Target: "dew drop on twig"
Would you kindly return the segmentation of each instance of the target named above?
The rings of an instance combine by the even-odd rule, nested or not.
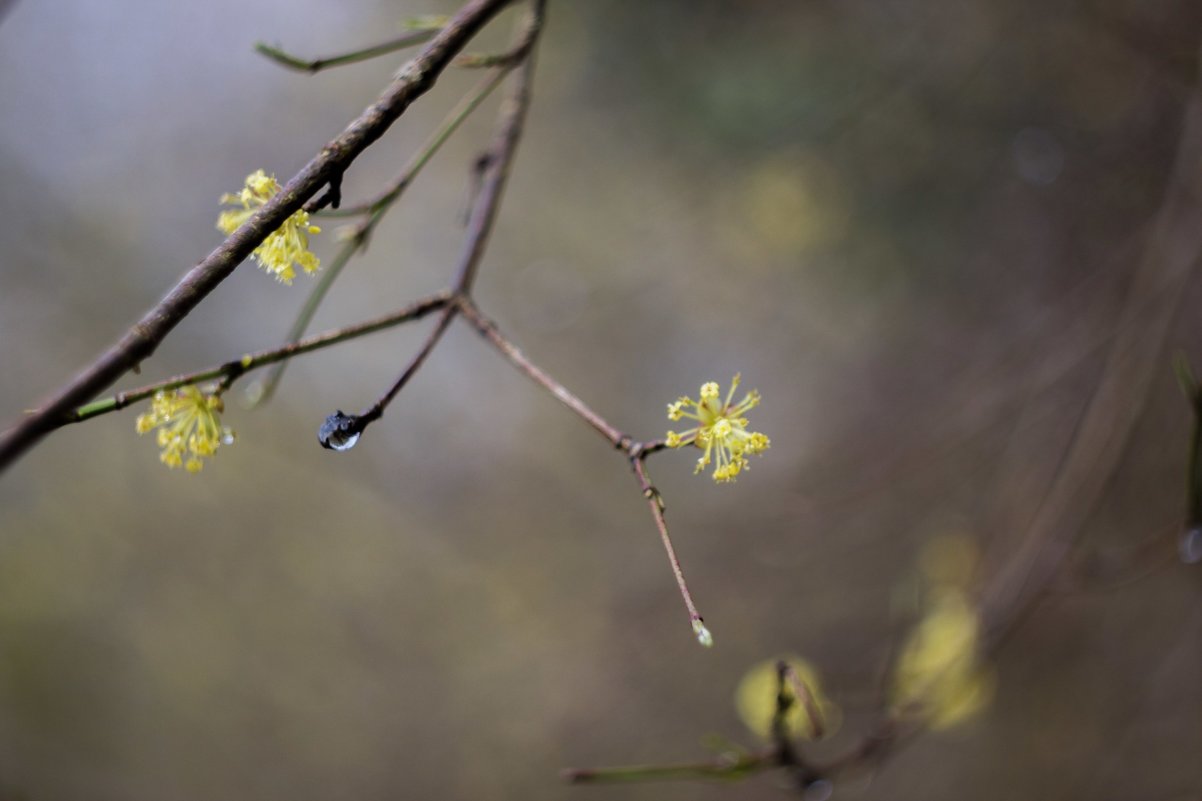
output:
[[[700,618],[695,618],[692,622],[692,626],[699,644],[707,648],[712,647],[714,642],[712,634],[704,624]]]
[[[340,410],[328,416],[319,429],[318,436],[320,444],[325,448],[340,451],[349,450],[355,446],[359,440],[364,426],[360,417],[345,414]]]

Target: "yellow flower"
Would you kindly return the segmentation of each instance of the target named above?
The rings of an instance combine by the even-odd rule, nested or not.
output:
[[[816,740],[832,735],[838,730],[842,720],[842,710],[826,697],[822,690],[817,671],[806,661],[794,655],[758,663],[749,669],[740,681],[735,694],[736,709],[745,726],[765,740],[773,739],[773,723],[779,713],[779,695],[781,688],[780,661],[785,661],[793,673],[785,679],[783,688],[788,705],[782,721],[787,735],[800,740]]]
[[[186,386],[174,391],[159,391],[153,398],[150,411],[136,419],[136,430],[142,435],[158,427],[157,444],[162,450],[160,461],[172,468],[183,466],[190,472],[199,472],[203,466],[202,457],[212,456],[220,444],[231,444],[234,440],[234,431],[220,424],[219,414],[223,411],[223,402],[219,396],[202,392],[194,386]]]
[[[295,275],[293,264],[298,264],[308,273],[315,272],[319,266],[319,259],[308,250],[308,235],[319,233],[321,228],[310,224],[308,211],[299,210],[286,220],[282,226],[266,238],[252,254],[260,265],[283,283],[290,284]],[[256,211],[279,192],[281,187],[274,177],[268,177],[262,169],[247,177],[245,188],[238,194],[224,194],[221,203],[240,204],[243,208],[223,211],[219,216],[217,227],[226,234],[232,234]]]
[[[700,389],[700,402],[684,397],[668,405],[668,418],[673,421],[685,418],[697,421],[698,425],[684,432],[667,432],[666,445],[673,448],[695,445],[705,451],[696,464],[695,473],[699,473],[714,462],[713,480],[717,483],[733,481],[742,470],[750,468],[744,455],[761,453],[771,445],[769,439],[761,433],[747,431],[748,420],[742,415],[759,404],[761,395],[753,389],[737,404],[731,405],[741,377],[736,373],[724,402],[719,400],[719,385],[713,382],[706,383]]]
[[[991,701],[995,683],[993,674],[979,659],[980,620],[976,609],[961,592],[949,589],[936,597],[925,617],[908,637],[894,668],[892,700],[896,710],[903,714],[915,714],[926,719],[931,728],[941,729],[956,725],[981,711]]]

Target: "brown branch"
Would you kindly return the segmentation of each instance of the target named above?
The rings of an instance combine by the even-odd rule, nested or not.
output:
[[[729,756],[723,755],[708,761],[659,765],[642,765],[602,768],[568,768],[561,772],[562,779],[573,784],[602,784],[690,780],[739,780],[780,766],[773,750],[756,753],[739,752]]]
[[[439,127],[417,151],[386,191],[367,203],[333,212],[326,211],[323,216],[367,216],[351,229],[350,237],[322,272],[284,339],[286,343],[297,341],[304,333],[332,285],[355,253],[366,248],[371,233],[417,176],[460,125],[503,80],[510,68],[496,70],[460,101]],[[257,406],[270,400],[278,386],[288,362],[280,361],[262,378],[249,387],[246,394],[252,405]]]
[[[1196,91],[1186,107],[1184,126],[1152,238],[1133,277],[1101,377],[1080,421],[1054,480],[1032,522],[1027,541],[983,598],[984,649],[994,649],[1023,618],[1055,577],[1116,470],[1142,410],[1154,375],[1163,367],[1162,354],[1169,329],[1177,313],[1185,285],[1202,252],[1202,180],[1196,166],[1202,159],[1202,94]]]
[[[1049,489],[1043,499],[1021,548],[992,580],[981,601],[982,656],[994,655],[1053,585],[1092,512],[1116,470],[1145,402],[1153,375],[1163,364],[1161,357],[1169,328],[1177,313],[1185,284],[1202,254],[1202,179],[1195,167],[1202,158],[1202,93],[1195,92],[1186,108],[1185,123],[1153,235],[1132,280],[1100,380],[1090,398]],[[882,759],[905,739],[922,731],[922,725],[884,713],[859,743],[821,768],[826,776]]]
[[[517,347],[500,333],[496,325],[482,314],[472,301],[466,298],[459,298],[458,303],[460,314],[470,324],[513,365],[530,379],[544,388],[581,418],[617,449],[627,451],[634,441],[590,408],[578,397],[527,358]]]
[[[220,379],[225,389],[239,377],[252,370],[390,328],[409,321],[420,319],[432,312],[446,307],[453,296],[448,292],[443,292],[414,302],[399,310],[375,319],[326,331],[276,348],[260,351],[204,369],[180,375],[135,389],[121,392],[109,398],[92,402],[73,411],[70,422],[80,422],[103,414],[120,410],[158,392],[213,379]]]
[[[484,186],[473,207],[466,240],[456,272],[453,291],[458,301],[465,299],[471,288],[478,266],[487,246],[500,205],[507,179],[521,136],[530,101],[530,86],[534,71],[533,44],[542,25],[544,2],[539,0],[534,4],[520,40],[525,43],[522,49],[524,60],[511,93],[503,105],[497,124],[497,133],[489,154],[489,165],[484,176]],[[440,339],[462,305],[457,302],[445,308],[434,329],[391,387],[368,409],[358,416],[354,425],[359,434],[371,423],[380,418],[387,407],[418,370]]]
[[[492,71],[448,113],[440,125],[383,191],[370,200],[351,206],[346,206],[334,211],[321,211],[321,217],[353,217],[363,215],[374,215],[355,226],[351,233],[353,239],[365,238],[377,221],[377,214],[394,203],[409,187],[420,172],[463,122],[492,92],[515,65],[508,65]]]
[[[661,494],[651,483],[645,468],[645,458],[639,447],[631,457],[631,465],[642,492],[647,501],[675,578],[680,593],[689,615],[690,625],[700,644],[705,647],[712,647],[713,639],[691,596],[681,565],[677,556],[670,536],[665,517],[665,506]]]
[[[1115,471],[1143,406],[1171,324],[1177,314],[1185,285],[1202,252],[1202,179],[1194,167],[1202,157],[1202,93],[1196,93],[1187,108],[1185,126],[1151,243],[1133,278],[1101,377],[1088,403],[1051,486],[1043,500],[1020,551],[992,581],[982,600],[983,657],[995,653],[1038,601],[1050,591],[1087,520]],[[848,750],[820,764],[808,766],[785,732],[784,719],[792,701],[783,692],[789,668],[783,661],[778,666],[778,699],[772,728],[774,747],[770,752],[740,755],[736,763],[710,762],[564,771],[564,777],[571,782],[636,781],[667,779],[744,778],[751,773],[775,767],[792,768],[803,792],[822,781],[830,791],[829,779],[847,771],[876,765],[926,730],[923,721],[908,709],[888,711],[886,698],[875,724]],[[1202,426],[1197,420],[1191,442],[1189,520],[1202,515],[1195,467]],[[1192,381],[1183,381],[1197,416],[1202,419],[1202,395]],[[794,677],[797,697],[813,703],[802,682]]]
[[[470,290],[479,262],[485,251],[499,207],[508,175],[521,135],[530,101],[530,86],[534,69],[533,46],[541,29],[546,0],[534,0],[518,41],[524,59],[513,88],[499,115],[494,142],[488,154],[488,165],[484,175],[484,186],[473,207],[465,244],[457,267],[452,294],[456,302],[447,306],[415,355],[411,358],[394,383],[373,405],[358,415],[347,415],[340,410],[328,416],[320,428],[318,436],[321,446],[336,450],[345,450],[355,444],[368,425],[382,417],[385,409],[417,372],[441,339]]]
[[[426,92],[457,53],[510,0],[470,0],[437,36],[401,71],[381,97],[290,180],[282,190],[208,256],[186,273],[162,301],[150,310],[113,345],[34,412],[26,416],[0,438],[0,471],[12,464],[17,458],[70,416],[74,409],[92,398],[152,354],[169,332],[269,236],[321,189],[342,174],[364,149],[377,140],[419,96]]]
[[[501,334],[495,324],[484,316],[471,300],[465,295],[456,299],[460,315],[470,324],[517,369],[537,384],[541,386],[588,424],[612,445],[627,456],[641,492],[647,501],[687,611],[694,634],[703,646],[712,646],[712,637],[694,603],[671,539],[665,517],[665,506],[660,494],[650,481],[645,466],[645,457],[666,447],[662,440],[643,443],[633,440],[588,406],[578,397],[527,358],[520,349]]]

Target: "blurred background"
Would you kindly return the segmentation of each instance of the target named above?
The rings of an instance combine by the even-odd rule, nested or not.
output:
[[[642,439],[664,435],[666,402],[737,373],[765,399],[751,420],[773,447],[733,486],[692,475],[693,453],[667,453],[650,461],[685,570],[717,646],[696,646],[653,525],[624,461],[572,414],[513,370],[460,323],[353,452],[321,450],[314,433],[327,413],[366,407],[389,385],[426,332],[420,323],[294,360],[273,403],[252,412],[230,399],[224,420],[240,434],[195,476],[161,466],[153,439],[134,434],[135,408],[55,432],[0,480],[0,793],[26,799],[754,799],[787,797],[780,775],[738,783],[574,788],[559,782],[561,767],[705,759],[708,734],[756,745],[734,710],[734,688],[750,666],[785,652],[805,656],[843,712],[842,730],[811,753],[829,756],[857,741],[872,719],[880,672],[918,616],[916,563],[930,541],[970,543],[983,587],[1022,543],[1098,382],[1138,265],[1149,258],[1197,81],[1202,4],[1164,0],[846,0],[550,3],[527,132],[475,293],[482,307],[527,354],[619,427]],[[251,52],[256,39],[317,57],[400,34],[408,15],[455,10],[453,2],[26,2],[11,4],[0,24],[0,415],[10,422],[86,364],[219,242],[217,200],[257,168],[288,178],[380,93],[403,55],[311,76],[286,72]],[[838,781],[838,797],[908,799],[1060,797],[1186,799],[1202,793],[1202,587],[1197,568],[1177,560],[1191,415],[1168,366],[1177,349],[1202,362],[1197,280],[1171,286],[1167,337],[1155,346],[1150,391],[1131,393],[1130,437],[1100,503],[1074,510],[1082,534],[1058,581],[997,654],[994,703],[969,722],[918,739],[875,772]],[[471,163],[490,136],[495,98],[441,152],[334,287],[313,331],[376,316],[448,284],[459,246]],[[247,263],[187,319],[126,388],[278,344],[313,282],[303,275],[287,288]],[[374,195],[478,76],[451,72],[345,175],[348,202]],[[1198,255],[1179,224],[1156,241],[1188,264]],[[473,51],[504,46],[512,12],[479,36]],[[334,220],[313,247],[332,257]]]

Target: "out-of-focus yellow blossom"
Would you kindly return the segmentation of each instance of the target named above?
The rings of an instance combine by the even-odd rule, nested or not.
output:
[[[816,671],[807,661],[795,656],[783,657],[807,698],[799,698],[795,682],[786,676],[784,691],[790,703],[784,717],[784,724],[787,735],[794,739],[813,740],[830,736],[838,730],[842,719],[841,709],[823,694]],[[779,666],[781,659],[771,659],[755,665],[744,674],[735,692],[736,711],[749,730],[766,740],[773,739],[772,725],[778,709],[778,694],[781,689]]]
[[[266,238],[252,254],[260,265],[283,283],[290,284],[295,275],[293,264],[298,264],[308,273],[316,272],[320,260],[308,250],[308,235],[319,233],[321,228],[311,224],[308,212],[300,210],[289,217],[282,226]],[[217,227],[226,234],[232,234],[256,211],[279,192],[281,187],[274,177],[267,176],[262,169],[247,176],[245,188],[239,193],[222,195],[221,203],[240,204],[242,208],[223,211],[219,216]]]
[[[713,480],[717,483],[733,481],[741,471],[750,467],[744,455],[761,453],[771,445],[769,439],[761,433],[747,431],[748,420],[742,415],[759,404],[761,395],[753,389],[737,404],[731,405],[741,377],[736,373],[725,400],[721,402],[718,383],[711,382],[701,385],[698,402],[684,396],[668,406],[668,418],[674,422],[686,417],[697,422],[697,426],[684,432],[667,432],[666,445],[673,448],[695,445],[705,451],[698,460],[695,472],[699,473],[714,462]]]
[[[219,415],[224,409],[220,396],[204,393],[195,386],[186,386],[174,391],[159,391],[153,398],[150,411],[137,417],[136,428],[139,434],[144,434],[158,427],[157,444],[162,450],[160,461],[172,468],[183,466],[190,472],[199,472],[203,466],[202,458],[212,456],[220,444],[232,444],[235,436],[231,429],[221,425]]]
[[[942,729],[960,723],[982,710],[992,698],[995,683],[992,671],[980,664],[978,656],[980,621],[976,609],[962,592],[951,590],[936,595],[925,617],[908,637],[895,667],[892,698],[895,709],[902,714],[917,715],[925,719],[931,728]]]

